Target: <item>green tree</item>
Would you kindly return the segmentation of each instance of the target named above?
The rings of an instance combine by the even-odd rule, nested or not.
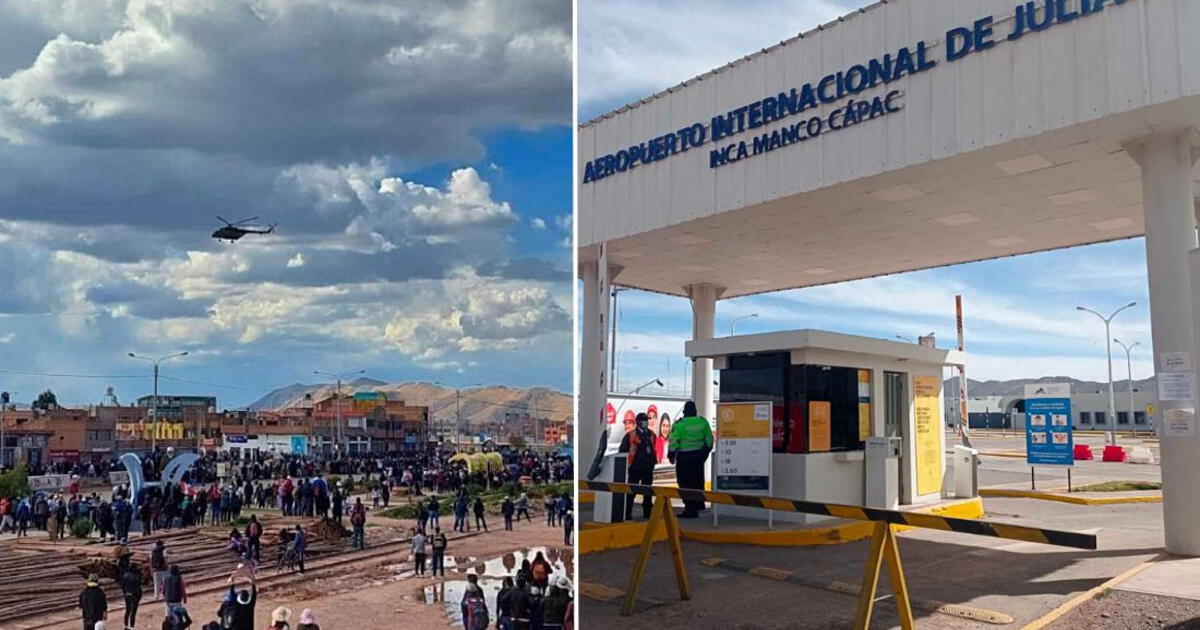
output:
[[[37,399],[30,405],[36,409],[47,410],[54,409],[58,407],[57,397],[52,390],[48,389],[38,395]]]
[[[10,498],[11,499],[20,496],[25,496],[30,493],[27,470],[23,464],[18,464],[15,468],[0,475],[0,497]]]

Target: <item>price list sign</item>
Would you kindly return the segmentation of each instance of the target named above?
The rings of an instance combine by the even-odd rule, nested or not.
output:
[[[720,403],[718,407],[717,416],[715,489],[721,491],[752,492],[756,491],[770,492],[770,485],[772,449],[772,403]]]

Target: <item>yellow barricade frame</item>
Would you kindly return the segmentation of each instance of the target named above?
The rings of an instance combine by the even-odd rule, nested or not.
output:
[[[1097,537],[1092,534],[910,512],[780,498],[611,482],[579,481],[580,490],[654,496],[654,505],[634,566],[621,611],[622,617],[634,613],[637,592],[641,584],[659,524],[664,527],[681,600],[690,600],[691,594],[683,558],[680,527],[671,505],[671,499],[684,499],[728,505],[804,513],[876,522],[857,603],[855,630],[868,630],[874,607],[880,574],[886,560],[894,598],[902,630],[915,629],[911,603],[901,561],[896,530],[897,526],[932,529],[1090,550],[1097,549]]]

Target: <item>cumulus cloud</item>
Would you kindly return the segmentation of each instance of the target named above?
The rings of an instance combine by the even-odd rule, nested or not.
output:
[[[664,0],[653,2],[634,0],[616,0],[609,2],[579,2],[579,106],[582,119],[588,119],[675,85],[854,10],[864,3],[857,0],[766,0],[755,4],[753,10],[743,10],[720,0]]]
[[[0,136],[17,143],[45,142],[93,147],[193,148],[206,153],[239,155],[261,162],[281,164],[331,159],[345,163],[362,155],[384,155],[404,146],[406,161],[472,160],[483,155],[475,130],[514,124],[530,127],[568,123],[571,98],[570,2],[528,0],[518,3],[482,0],[455,3],[373,2],[152,0],[85,3],[61,0],[35,8],[10,0],[0,6],[59,34],[43,44],[29,65],[0,80]]]
[[[383,364],[466,370],[514,363],[494,353],[517,350],[566,373],[570,274],[559,251],[532,258],[515,252],[516,231],[527,224],[519,201],[497,194],[523,182],[490,159],[485,141],[495,132],[530,134],[571,123],[571,5],[560,0],[458,0],[438,4],[412,0],[45,0],[0,0],[0,240],[0,343],[9,351],[26,339],[39,339],[39,352],[20,357],[25,368],[113,373],[127,351],[191,351],[188,363],[255,370],[266,357],[289,356],[300,362],[337,362],[346,355]],[[279,224],[276,233],[220,243],[210,236],[221,224],[216,215],[232,220],[256,216],[255,224]]]

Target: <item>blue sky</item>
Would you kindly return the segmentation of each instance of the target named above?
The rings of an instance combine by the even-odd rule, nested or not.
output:
[[[912,338],[934,331],[942,348],[955,345],[954,295],[963,294],[970,378],[982,380],[1064,375],[1103,382],[1107,378],[1103,324],[1095,317],[1074,309],[1079,304],[1107,314],[1133,300],[1140,304],[1114,319],[1113,336],[1127,343],[1140,342],[1132,351],[1133,378],[1152,376],[1144,240],[1135,239],[718,302],[716,335],[728,335],[733,318],[757,314],[738,323],[738,334],[810,327],[891,339],[899,335]],[[579,119],[595,117],[856,9],[861,3],[817,0],[766,0],[753,11],[739,10],[720,0],[599,1],[579,0]],[[684,299],[628,290],[620,295],[618,354],[621,385],[632,387],[656,377],[670,382],[672,390],[683,389],[683,343],[690,335],[690,307]],[[1125,353],[1114,344],[1114,378],[1125,379]],[[665,20],[673,24],[671,29],[658,28]]]
[[[149,366],[125,357],[128,351],[159,356],[187,350],[191,356],[165,364],[162,392],[217,395],[222,407],[241,407],[282,384],[320,381],[311,372],[363,370],[382,381],[429,380],[453,384],[544,385],[570,391],[571,36],[571,4],[553,0],[441,3],[326,0],[145,3],[125,0],[97,3],[0,1],[0,226],[0,386],[24,404],[48,386],[66,403],[94,403],[111,384],[124,402],[150,391]],[[221,244],[210,238],[218,215],[279,223],[278,234]]]

